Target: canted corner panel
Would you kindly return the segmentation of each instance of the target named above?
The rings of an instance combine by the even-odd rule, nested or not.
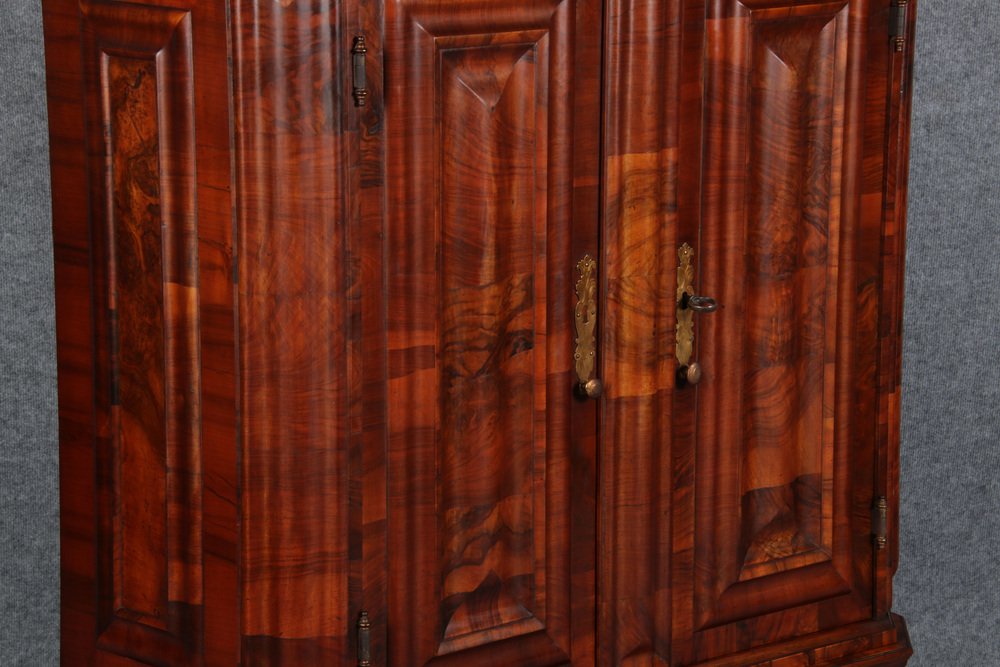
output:
[[[390,614],[404,605],[413,622],[390,636],[390,654],[402,664],[424,664],[455,653],[482,660],[497,641],[514,639],[522,644],[523,656],[568,655],[565,629],[557,619],[568,618],[568,589],[551,590],[569,583],[564,556],[548,546],[560,527],[569,525],[565,500],[551,486],[564,483],[567,427],[562,416],[546,416],[553,360],[545,342],[549,307],[546,249],[555,224],[568,229],[568,220],[553,221],[549,164],[569,164],[568,154],[554,154],[549,141],[549,101],[569,98],[550,78],[552,30],[533,18],[500,33],[490,15],[481,26],[460,15],[453,26],[424,16],[416,40],[399,48],[427,68],[389,61],[386,78],[396,83],[395,93],[407,100],[406,118],[394,118],[391,96],[387,97],[387,127],[409,134],[388,148],[404,151],[398,161],[389,156],[389,177],[405,195],[390,201],[390,282],[390,397],[401,397],[389,403],[391,497],[401,501],[390,509],[390,551],[410,551],[390,587]],[[408,592],[397,591],[406,576],[415,577]],[[524,13],[538,12],[524,3]]]
[[[437,344],[441,362],[441,407],[438,449],[443,638],[442,653],[540,629],[538,614],[536,559],[545,517],[537,514],[536,481],[545,478],[538,457],[545,447],[545,425],[536,421],[544,405],[545,353],[536,347],[537,325],[545,320],[544,275],[537,272],[539,243],[544,248],[545,212],[536,210],[537,177],[545,172],[545,143],[539,144],[537,59],[546,55],[542,33],[515,33],[483,37],[438,39],[441,145],[441,319]]]
[[[178,9],[97,2],[83,3],[88,110],[88,142],[91,158],[94,306],[97,347],[97,468],[101,491],[98,516],[100,649],[138,659],[188,665],[193,647],[180,638],[190,632],[202,594],[200,391],[194,143],[190,13]]]
[[[715,543],[708,598],[699,601],[702,625],[710,625],[758,614],[760,609],[745,605],[747,588],[785,587],[810,565],[841,569],[835,562],[835,514],[851,512],[847,503],[837,501],[834,488],[835,457],[847,454],[834,448],[836,430],[846,428],[851,416],[840,412],[835,394],[839,373],[850,372],[837,362],[842,150],[844,122],[848,6],[846,0],[805,5],[747,0],[734,3],[729,17],[709,17],[708,135],[706,225],[719,224],[741,247],[732,249],[740,269],[729,271],[730,283],[705,286],[712,293],[724,293],[724,316],[705,323],[708,330],[742,348],[742,355],[716,347],[720,359],[706,358],[707,367],[720,369],[719,381],[703,389],[722,405],[738,406],[729,416],[702,415],[719,435],[715,455],[720,457],[709,530]],[[843,593],[847,585],[838,571],[803,580],[788,606]],[[721,49],[722,41],[738,48]]]

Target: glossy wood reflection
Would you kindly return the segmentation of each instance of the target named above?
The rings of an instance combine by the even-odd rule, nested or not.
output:
[[[288,666],[358,664],[357,618],[368,617],[372,665],[693,667],[903,665],[911,652],[904,622],[890,611],[897,554],[900,323],[915,0],[909,3],[904,52],[889,41],[890,0],[231,0],[43,0],[51,132],[60,415],[63,665]],[[574,266],[584,254],[596,259],[598,401],[574,395]],[[675,349],[677,248],[694,248],[694,286],[722,307],[695,315],[692,357],[705,371],[700,385],[677,383]],[[354,107],[350,49],[356,34],[366,40],[367,106]],[[886,549],[873,543],[872,503],[879,496],[888,503]]]
[[[386,78],[392,85],[386,107],[388,199],[389,551],[400,556],[389,561],[389,616],[398,619],[388,639],[389,664],[416,665],[447,661],[496,660],[495,664],[558,664],[574,654],[569,635],[571,538],[569,512],[574,495],[588,492],[572,486],[568,464],[573,448],[570,419],[576,413],[569,371],[571,292],[558,289],[571,279],[571,244],[576,236],[596,244],[596,224],[574,226],[570,197],[574,183],[568,143],[573,135],[572,87],[596,82],[596,60],[583,61],[581,79],[556,75],[556,66],[572,61],[572,17],[578,1],[545,6],[484,3],[436,8],[420,1],[387,7],[388,37],[399,47],[388,55]],[[596,221],[596,211],[580,210],[581,218]],[[502,639],[510,642],[506,653],[497,653]]]
[[[279,2],[248,0],[232,3],[236,53],[234,114],[238,165],[239,280],[242,459],[241,499],[243,660],[245,665],[347,664],[348,636],[354,634],[348,617],[350,533],[349,474],[346,450],[351,386],[347,383],[349,324],[346,298],[353,272],[346,251],[347,226],[343,185],[346,166],[342,158],[343,108],[352,98],[328,92],[343,64],[336,48],[341,18],[338,3],[306,0]]]

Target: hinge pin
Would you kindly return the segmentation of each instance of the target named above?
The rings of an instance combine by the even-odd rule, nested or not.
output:
[[[910,0],[894,0],[890,10],[890,33],[894,50],[899,53],[904,52],[906,43],[907,7]]]
[[[875,546],[877,550],[882,550],[886,548],[887,544],[888,504],[886,496],[878,496],[875,501],[873,509],[873,533]]]
[[[365,107],[368,95],[366,69],[366,59],[367,49],[365,35],[356,35],[354,39],[351,51],[353,62],[353,95],[356,107]]]
[[[371,667],[371,649],[370,645],[371,629],[371,623],[367,611],[361,611],[357,623],[358,661],[357,663],[358,667]]]

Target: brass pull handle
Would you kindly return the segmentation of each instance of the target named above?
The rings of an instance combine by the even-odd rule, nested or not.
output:
[[[720,307],[714,298],[695,295],[693,286],[694,276],[692,261],[694,251],[686,242],[678,250],[679,265],[677,271],[675,356],[679,364],[677,372],[677,381],[679,386],[696,385],[702,380],[703,370],[699,363],[691,361],[694,342],[694,313],[712,313]]]
[[[584,396],[594,399],[599,398],[603,392],[603,383],[593,375],[596,360],[597,286],[595,272],[597,262],[587,254],[578,263],[577,267],[580,277],[576,285],[577,302],[575,307],[576,347],[574,355],[577,380],[577,390]]]

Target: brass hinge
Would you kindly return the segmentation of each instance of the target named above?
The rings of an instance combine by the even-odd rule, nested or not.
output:
[[[366,106],[366,101],[368,96],[366,66],[366,59],[367,49],[366,40],[364,35],[356,35],[351,48],[353,71],[353,89],[352,93],[355,101],[355,106],[360,107]]]
[[[875,548],[879,550],[885,549],[887,545],[888,505],[886,496],[878,496],[873,505],[873,519],[872,523]]]
[[[367,611],[361,611],[358,618],[357,627],[358,660],[357,663],[358,667],[371,667],[371,623]]]
[[[907,21],[907,11],[909,0],[892,0],[890,11],[890,36],[893,47],[896,52],[902,52],[905,50]]]

